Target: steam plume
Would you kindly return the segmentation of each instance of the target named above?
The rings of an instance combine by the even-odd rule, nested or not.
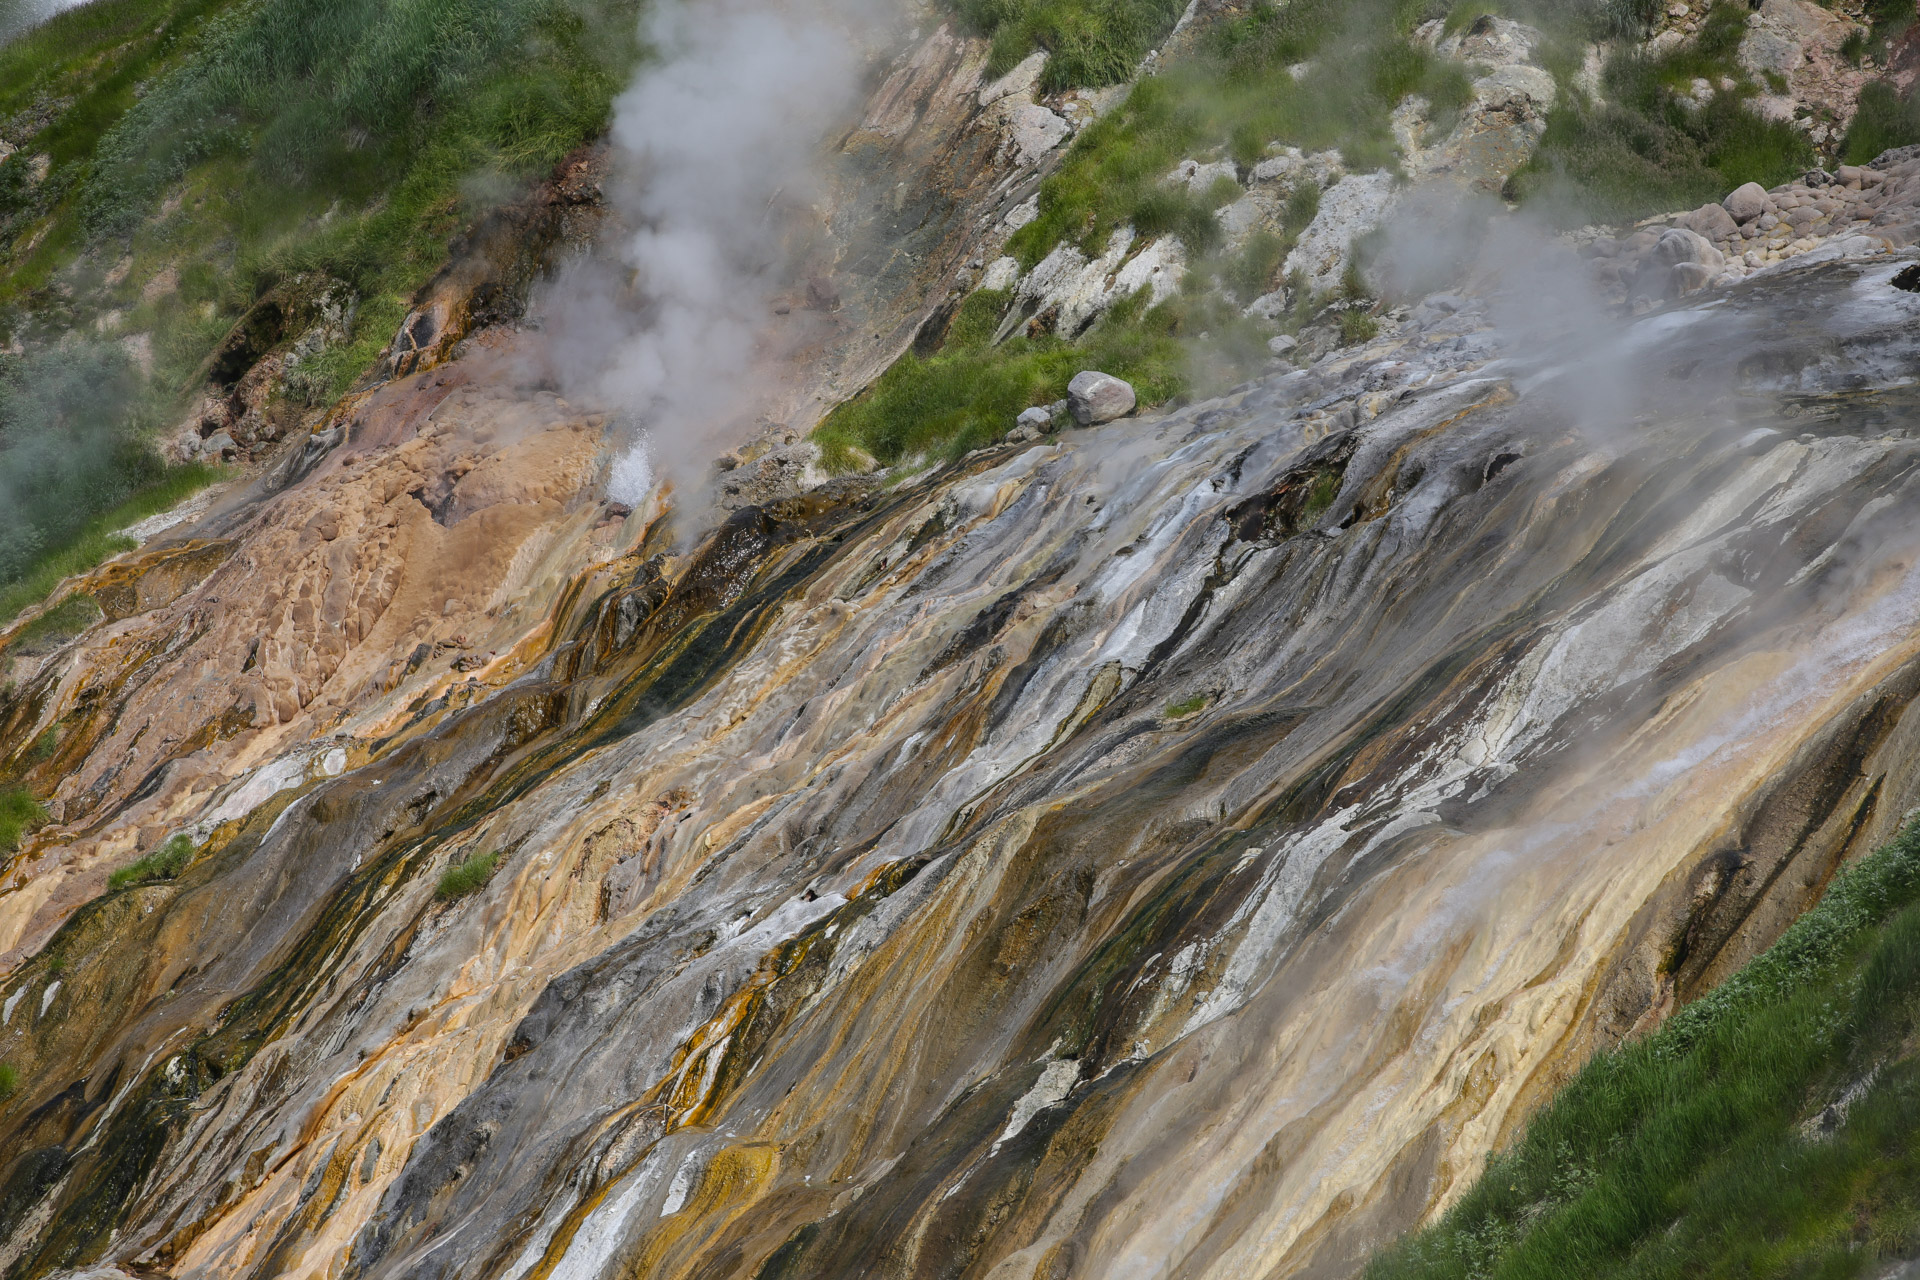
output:
[[[772,296],[785,282],[780,209],[812,194],[825,135],[851,109],[860,93],[865,52],[884,27],[879,0],[708,0],[700,5],[664,0],[644,19],[644,35],[655,53],[617,103],[612,135],[617,152],[617,179],[609,194],[628,232],[613,246],[619,269],[602,262],[579,265],[562,277],[548,304],[562,380],[614,409],[632,434],[611,475],[610,496],[633,504],[644,498],[657,478],[695,487],[714,452],[737,439],[765,373],[756,368]]]

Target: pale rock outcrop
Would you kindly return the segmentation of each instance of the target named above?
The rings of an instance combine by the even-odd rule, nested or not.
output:
[[[1277,233],[1283,230],[1288,199],[1299,189],[1323,190],[1346,175],[1343,159],[1336,149],[1309,155],[1294,147],[1275,148],[1272,154],[1255,165],[1250,173],[1246,194],[1215,212],[1229,251],[1241,247],[1250,236],[1259,231]]]
[[[1005,132],[1015,164],[1022,166],[1035,166],[1075,130],[1070,121],[1036,100],[1040,82],[1048,57],[1046,51],[1035,51],[1006,74],[978,91],[978,102]]]
[[[1742,66],[1762,85],[1783,81],[1787,89],[1760,95],[1751,108],[1767,118],[1802,122],[1817,145],[1837,143],[1850,121],[1861,89],[1874,73],[1851,64],[1840,52],[1843,43],[1857,28],[1854,22],[1810,0],[1763,0],[1749,18],[1737,55]]]
[[[1528,160],[1545,130],[1547,114],[1558,99],[1554,77],[1531,61],[1542,37],[1537,30],[1509,20],[1487,15],[1463,31],[1447,36],[1438,21],[1426,23],[1415,35],[1439,55],[1465,63],[1473,77],[1471,99],[1446,137],[1431,140],[1431,106],[1423,97],[1409,97],[1395,109],[1390,121],[1410,175],[1415,179],[1446,178],[1483,194],[1499,193],[1507,177]]]
[[[1045,106],[1031,102],[1013,101],[1009,99],[999,104],[1006,117],[1007,127],[1020,165],[1036,165],[1073,132],[1069,122]]]
[[[979,91],[978,100],[983,108],[1012,95],[1030,101],[1035,95],[1048,58],[1046,50],[1036,50],[1004,75]]]
[[[1064,335],[1078,335],[1111,306],[1142,288],[1148,289],[1151,303],[1163,301],[1175,291],[1186,270],[1186,253],[1176,237],[1161,236],[1135,250],[1136,237],[1131,227],[1121,227],[1112,232],[1105,252],[1090,261],[1077,247],[1066,243],[1055,248],[1019,282],[1015,293],[1019,304],[1003,326],[1002,336],[1025,319]]]
[[[1297,271],[1305,277],[1307,287],[1314,292],[1328,292],[1338,285],[1347,268],[1355,240],[1381,227],[1394,206],[1398,190],[1394,176],[1386,171],[1345,177],[1328,189],[1322,197],[1319,211],[1287,258],[1282,271],[1290,277]]]
[[[1020,268],[1017,259],[1010,256],[1000,256],[987,265],[979,283],[979,288],[996,291],[1005,290],[1013,287],[1020,277]]]
[[[1203,196],[1213,189],[1215,184],[1223,180],[1239,185],[1238,169],[1230,159],[1204,163],[1193,159],[1185,159],[1164,180],[1167,184],[1184,186],[1191,195]]]

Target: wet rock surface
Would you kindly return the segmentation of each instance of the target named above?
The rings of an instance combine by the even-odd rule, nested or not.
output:
[[[240,557],[273,554],[360,599],[355,558],[385,537],[434,590],[419,609],[403,577],[374,627],[428,628],[391,672],[347,650],[298,719],[351,679],[395,689],[318,734],[247,726],[207,745],[261,762],[242,791],[191,792],[179,756],[146,802],[223,818],[178,879],[98,894],[50,942],[18,946],[0,993],[0,1055],[25,1067],[26,1094],[0,1114],[8,1266],[23,1276],[101,1264],[179,1275],[929,1274],[1047,1266],[1057,1275],[1107,1275],[1139,1255],[1182,1277],[1336,1269],[1461,1186],[1500,1134],[1581,1054],[1650,1022],[1773,937],[1839,860],[1884,838],[1920,791],[1909,737],[1920,662],[1911,391],[1920,368],[1920,297],[1892,285],[1906,256],[1798,267],[1633,320],[1598,357],[1588,343],[1521,359],[1469,298],[1440,299],[1381,341],[1182,409],[981,452],[917,483],[841,482],[738,510],[684,557],[619,553],[554,584],[525,643],[473,680],[433,674],[486,645],[485,584],[543,581],[534,551],[479,575],[427,554],[481,521],[536,516],[521,546],[571,546],[625,523],[579,495],[590,425],[494,402],[454,364],[362,402],[339,449],[268,504],[210,522],[236,545],[217,566],[153,567],[154,600],[38,700],[43,718],[116,647],[141,671],[205,671],[209,690],[286,663],[276,604],[252,600],[230,626],[206,607]],[[86,762],[130,761],[92,795],[131,795],[149,742],[188,727],[122,702],[111,749],[62,743]],[[69,820],[33,846],[29,886],[112,860]],[[1632,361],[1634,394],[1593,414],[1591,359]],[[436,896],[441,870],[493,851],[498,869],[470,896]],[[17,864],[0,903],[23,921]]]

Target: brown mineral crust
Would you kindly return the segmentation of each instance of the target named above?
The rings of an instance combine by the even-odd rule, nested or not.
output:
[[[588,544],[599,506],[590,499],[602,465],[601,418],[582,414],[555,395],[474,376],[479,357],[382,386],[357,400],[335,453],[295,486],[229,516],[225,537],[166,545],[102,570],[80,588],[96,593],[111,619],[43,673],[59,687],[30,730],[69,717],[88,747],[52,793],[64,822],[39,834],[37,848],[64,847],[65,866],[33,875],[31,890],[0,900],[0,971],[35,949],[75,900],[98,892],[108,865],[190,815],[206,792],[315,734],[353,734],[360,719],[378,720],[452,681],[457,656],[509,651],[544,615],[571,566],[596,558]]]

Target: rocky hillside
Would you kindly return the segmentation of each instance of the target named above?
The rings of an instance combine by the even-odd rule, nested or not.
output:
[[[680,69],[619,5],[408,6],[96,0],[0,47],[1,474],[9,480],[0,768],[0,1277],[1170,1277],[1631,1274],[1715,1257],[1714,1223],[1797,1223],[1793,1246],[1742,1254],[1750,1274],[1859,1273],[1912,1256],[1910,920],[1920,667],[1913,400],[1920,377],[1920,158],[1902,6],[1351,3],[912,8],[864,30],[848,111],[805,151],[804,181],[753,191],[750,286],[711,314],[755,317],[723,423],[664,421],[580,371],[684,283],[646,278],[635,248],[666,224],[618,91]],[[1790,1214],[1733,1176],[1761,1150],[1812,1191]],[[1668,1106],[1684,1085],[1721,1119],[1689,1128]]]

